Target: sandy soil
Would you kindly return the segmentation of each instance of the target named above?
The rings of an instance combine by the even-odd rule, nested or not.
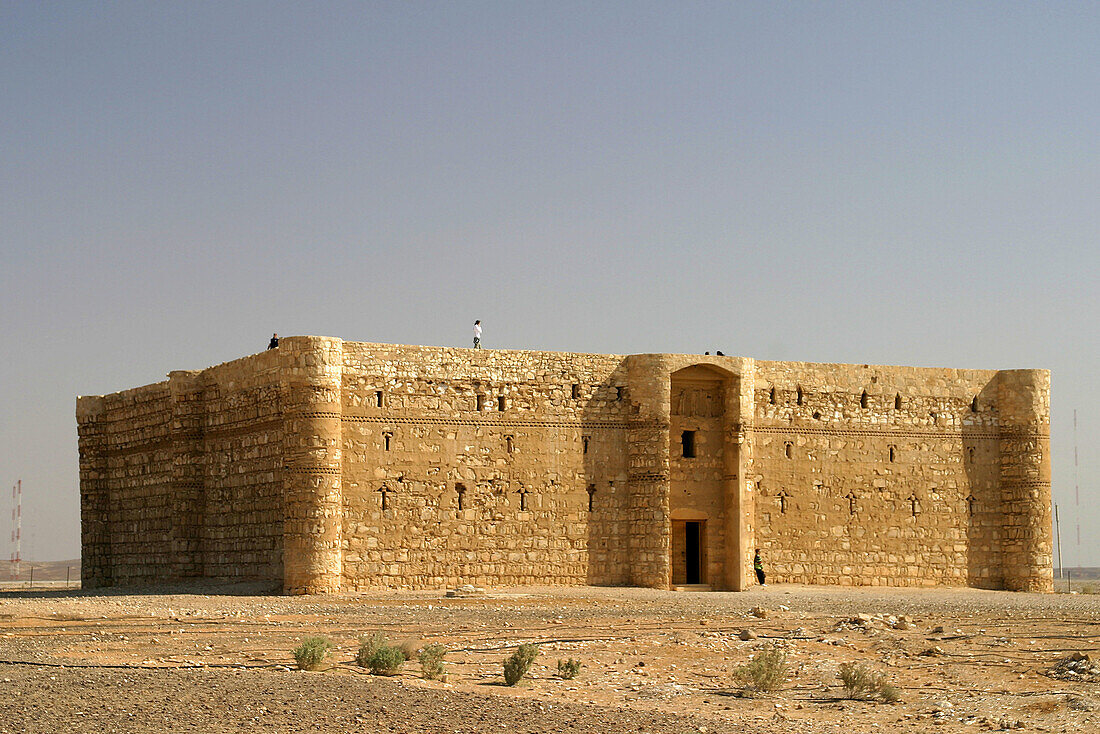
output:
[[[512,589],[448,599],[439,591],[291,598],[258,594],[256,587],[208,587],[203,594],[45,592],[0,594],[0,732],[227,732],[240,730],[362,732],[725,732],[758,733],[1015,730],[1061,732],[1100,731],[1100,675],[1050,676],[1051,667],[1075,651],[1100,664],[1100,596],[1036,595],[970,590],[878,590],[777,586],[741,593],[661,592],[637,589]],[[359,635],[379,629],[391,639],[442,643],[448,647],[446,681],[424,681],[414,660],[395,678],[375,677],[353,664]],[[786,651],[791,671],[782,690],[772,695],[745,696],[733,672],[755,654],[775,645]],[[839,664],[864,661],[902,690],[900,703],[846,700],[836,676]],[[290,652],[304,637],[321,634],[337,645],[327,671],[296,671]],[[528,679],[512,689],[503,685],[501,662],[522,642],[539,642],[541,652]],[[557,660],[572,657],[584,663],[576,679],[557,678]],[[746,628],[757,638],[739,639]]]

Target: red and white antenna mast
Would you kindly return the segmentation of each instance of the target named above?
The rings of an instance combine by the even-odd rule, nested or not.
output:
[[[22,497],[21,484],[21,480],[18,480],[12,491],[12,532],[11,537],[13,549],[11,559],[13,579],[18,580],[20,574],[21,554],[21,501]]]

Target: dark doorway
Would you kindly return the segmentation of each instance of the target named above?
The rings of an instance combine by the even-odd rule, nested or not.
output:
[[[672,533],[671,539],[672,585],[695,585],[706,584],[706,521],[691,521],[673,520],[671,529]]]
[[[702,522],[685,522],[685,559],[686,563],[685,574],[687,584],[698,584],[703,583],[701,575]]]

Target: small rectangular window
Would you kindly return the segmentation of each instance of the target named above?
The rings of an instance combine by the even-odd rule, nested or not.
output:
[[[497,405],[498,411],[503,412],[506,410],[506,398],[503,396],[498,396],[497,401]]]
[[[571,395],[572,399],[579,399],[580,395],[580,388],[579,384],[574,383],[571,387]]]
[[[479,394],[476,398],[475,402],[477,411],[482,411],[484,407],[484,396]]]
[[[457,509],[460,511],[464,510],[464,497],[466,490],[465,486],[458,482],[455,486],[457,497]]]
[[[683,431],[681,439],[682,441],[682,454],[684,458],[694,458],[696,455],[695,437],[696,431]]]
[[[625,388],[621,386],[616,386],[616,400],[621,401],[624,399],[625,392]]]
[[[383,433],[384,451],[391,451],[391,445],[392,433],[387,432]]]
[[[375,398],[376,396],[376,407],[383,407],[384,403],[383,391],[376,391]]]
[[[589,450],[590,436],[582,436],[583,450],[583,454],[587,454]]]

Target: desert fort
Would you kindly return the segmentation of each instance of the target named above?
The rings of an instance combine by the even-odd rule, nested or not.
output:
[[[753,586],[752,553],[760,549],[770,581],[861,586],[959,586],[1032,591],[1051,591],[1051,498],[1049,444],[1049,373],[1044,370],[982,370],[764,361],[740,357],[678,354],[613,355],[389,345],[301,335],[283,339],[277,348],[199,371],[173,371],[164,382],[77,401],[80,458],[83,582],[86,588],[200,580],[271,581],[291,595],[385,588],[434,589],[454,586],[599,585],[735,590]]]

